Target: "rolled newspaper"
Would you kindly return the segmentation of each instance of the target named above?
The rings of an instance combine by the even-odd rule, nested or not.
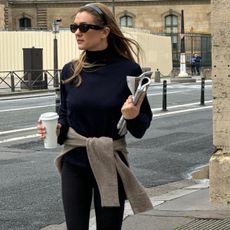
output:
[[[133,100],[134,105],[136,105],[140,97],[143,93],[146,93],[151,81],[150,77],[152,73],[151,71],[149,71],[142,73],[140,76],[136,77],[127,76],[127,83],[130,90],[132,94]],[[119,130],[119,135],[122,136],[126,134],[127,133],[126,122],[126,121],[122,115],[117,125],[117,127]]]

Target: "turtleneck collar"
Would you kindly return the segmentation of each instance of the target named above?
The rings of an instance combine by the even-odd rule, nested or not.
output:
[[[117,55],[111,48],[107,47],[106,49],[98,51],[90,51],[86,50],[86,61],[90,63],[96,63],[103,64],[108,62],[118,57],[118,53]]]

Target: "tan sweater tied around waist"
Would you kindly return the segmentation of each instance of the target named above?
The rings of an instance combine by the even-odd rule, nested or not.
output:
[[[126,193],[126,195],[135,214],[149,210],[153,208],[152,204],[143,187],[139,182],[130,169],[120,158],[117,151],[121,152],[127,160],[127,154],[126,143],[124,138],[118,140],[114,140],[114,142],[112,138],[105,137],[95,138],[87,138],[77,133],[71,128],[69,129],[66,141],[64,143],[64,148],[62,153],[56,158],[55,163],[59,172],[61,172],[61,161],[63,156],[71,150],[77,147],[86,147],[89,162],[96,180],[99,190],[101,198],[101,203],[102,207],[116,207],[120,206],[119,202],[117,172],[120,176]]]

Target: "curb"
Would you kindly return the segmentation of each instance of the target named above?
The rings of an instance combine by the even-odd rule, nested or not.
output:
[[[196,180],[209,179],[209,165],[205,165],[200,167],[199,168],[191,173],[192,179]]]

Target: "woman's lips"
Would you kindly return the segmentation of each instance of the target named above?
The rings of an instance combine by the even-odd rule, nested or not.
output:
[[[79,44],[84,42],[85,41],[81,39],[77,39],[77,43]]]

